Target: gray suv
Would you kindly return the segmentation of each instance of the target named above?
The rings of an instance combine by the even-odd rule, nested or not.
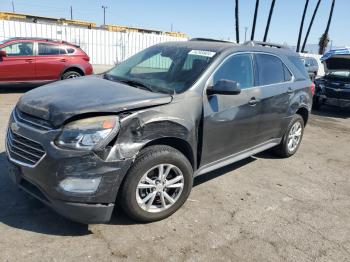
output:
[[[64,216],[81,223],[99,223],[109,221],[116,203],[120,203],[125,212],[132,218],[141,222],[157,221],[168,217],[182,206],[190,194],[194,177],[198,176],[269,149],[283,157],[290,157],[298,150],[312,105],[313,86],[298,55],[294,52],[282,46],[265,43],[249,42],[243,45],[203,39],[195,39],[185,42],[164,43],[149,48],[128,59],[105,74],[57,82],[32,90],[21,97],[10,118],[6,144],[7,154],[10,165],[10,176],[17,185]]]

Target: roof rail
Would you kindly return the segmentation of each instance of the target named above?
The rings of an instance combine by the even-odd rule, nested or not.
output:
[[[216,42],[225,43],[236,44],[233,42],[222,40],[207,38],[193,38],[188,41],[201,41],[212,42]]]
[[[271,43],[267,42],[257,41],[248,41],[244,43],[244,45],[255,46],[257,45],[262,46],[272,47],[284,49],[288,49],[288,47],[284,45],[280,44]]]
[[[71,45],[77,47],[77,48],[80,47],[79,45],[62,40],[57,39],[53,39],[40,37],[15,37],[7,39],[7,41],[20,40],[31,40],[36,41],[34,40],[42,41],[53,42],[57,42],[59,43]]]

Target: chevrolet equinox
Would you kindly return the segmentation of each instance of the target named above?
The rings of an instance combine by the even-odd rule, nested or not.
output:
[[[132,219],[141,222],[150,222],[163,219],[171,215],[184,204],[191,191],[194,177],[198,176],[271,148],[282,157],[290,157],[298,150],[312,105],[314,87],[298,55],[284,46],[258,42],[248,42],[242,45],[206,39],[194,39],[186,42],[163,43],[146,49],[123,62],[103,75],[91,76],[52,83],[28,92],[21,97],[10,117],[6,141],[6,149],[9,162],[9,174],[17,185],[67,218],[83,223],[101,223],[109,221],[117,202]]]

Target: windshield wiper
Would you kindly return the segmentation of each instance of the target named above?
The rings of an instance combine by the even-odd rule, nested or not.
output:
[[[115,79],[118,81],[132,86],[137,87],[148,90],[149,91],[154,92],[154,90],[149,86],[145,84],[135,80],[127,79]]]

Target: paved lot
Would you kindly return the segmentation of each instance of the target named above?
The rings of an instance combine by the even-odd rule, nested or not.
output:
[[[272,155],[265,153],[203,176],[196,180],[190,199],[175,215],[163,221],[150,224],[134,224],[118,210],[110,224],[85,226],[71,222],[57,215],[34,199],[16,189],[8,179],[5,166],[4,143],[6,123],[11,110],[24,91],[10,93],[0,93],[0,261],[120,261],[124,260],[143,261],[288,261],[350,261],[350,110],[341,110],[334,108],[325,108],[313,115],[305,134],[303,143],[298,154],[290,159],[275,159]]]

